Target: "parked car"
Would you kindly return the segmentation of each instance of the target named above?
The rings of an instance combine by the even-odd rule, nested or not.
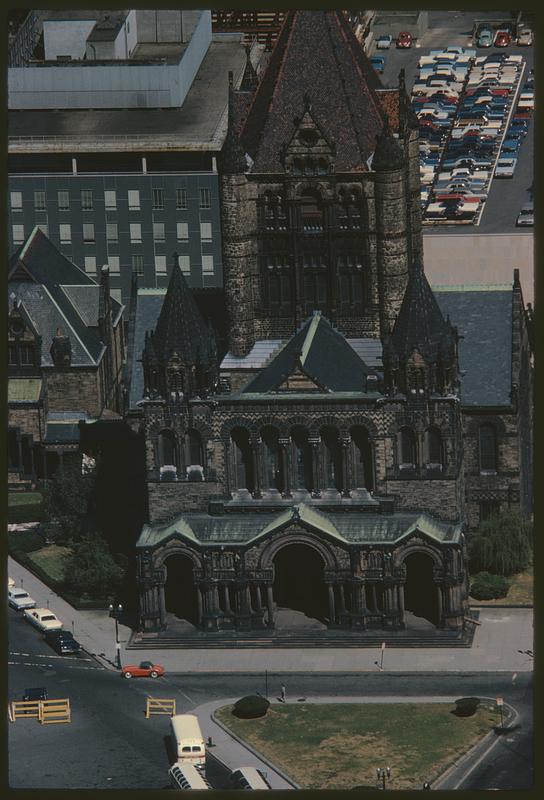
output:
[[[517,153],[521,145],[521,141],[516,138],[512,139],[505,139],[501,146],[501,153]]]
[[[534,110],[534,92],[522,92],[518,99],[518,104],[517,108],[524,110]]]
[[[407,32],[400,32],[397,37],[396,42],[396,47],[399,49],[406,49],[412,47],[412,37],[411,33]]]
[[[533,203],[529,203],[522,206],[522,207],[516,221],[516,226],[534,226],[534,208]]]
[[[506,47],[510,45],[512,41],[511,35],[508,31],[500,29],[496,32],[494,42],[495,47]]]
[[[8,577],[8,589],[12,588],[15,584],[15,583],[14,579],[9,576]]]
[[[389,49],[392,43],[393,39],[392,35],[386,34],[388,35],[382,35],[378,38],[376,46],[377,49]]]
[[[76,641],[71,632],[62,629],[60,630],[49,630],[45,632],[44,639],[59,655],[78,653],[81,649],[81,645]]]
[[[495,177],[499,178],[512,178],[514,174],[517,163],[517,158],[505,157],[500,157],[497,162],[495,169]]]
[[[44,608],[36,608],[34,609],[24,611],[24,618],[29,622],[42,631],[53,630],[58,630],[62,629],[62,623],[50,609]]]
[[[533,34],[532,30],[528,27],[523,27],[518,31],[517,42],[518,46],[531,46],[533,43]]]
[[[36,601],[32,599],[28,593],[21,588],[11,587],[13,588],[8,589],[8,605],[17,610],[35,608],[36,606]]]
[[[155,678],[159,676],[163,676],[165,673],[165,668],[159,664],[154,664],[149,661],[142,661],[138,666],[134,665],[123,666],[121,672],[122,676],[128,679],[134,677],[148,677]]]
[[[481,28],[478,35],[477,42],[478,47],[491,47],[493,43],[493,32],[491,28]]]
[[[385,58],[378,56],[374,56],[369,59],[372,65],[376,72],[380,73],[380,74],[384,72],[385,66]]]

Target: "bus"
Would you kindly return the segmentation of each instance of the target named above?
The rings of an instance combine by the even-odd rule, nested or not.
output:
[[[241,767],[232,771],[230,778],[234,789],[253,790],[265,790],[272,789],[264,775],[260,770],[254,767]]]
[[[177,762],[170,768],[169,773],[170,782],[173,788],[183,790],[204,790],[213,788],[209,784],[205,776],[202,771],[192,764]]]
[[[187,714],[175,715],[171,717],[171,734],[176,755],[176,760],[185,764],[201,765],[205,765],[205,744],[198,720],[195,715]]]

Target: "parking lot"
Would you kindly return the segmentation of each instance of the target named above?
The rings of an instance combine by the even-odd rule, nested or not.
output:
[[[534,137],[534,124],[531,118],[528,131],[518,154],[518,161],[513,178],[492,181],[479,226],[451,224],[430,225],[425,227],[425,235],[431,235],[448,233],[465,234],[471,231],[481,234],[520,232],[515,223],[522,206],[532,200]],[[429,28],[411,48],[400,50],[393,45],[389,50],[377,51],[372,49],[371,56],[376,52],[385,57],[385,67],[381,78],[384,86],[398,86],[398,72],[405,67],[407,88],[410,93],[417,77],[419,59],[433,50],[440,49],[450,45],[473,48],[472,31],[475,20],[497,20],[497,13],[481,12],[474,13],[433,11],[429,13]],[[534,47],[520,47],[512,45],[506,48],[475,48],[478,56],[502,53],[509,55],[521,55],[526,61],[523,84],[534,63]]]

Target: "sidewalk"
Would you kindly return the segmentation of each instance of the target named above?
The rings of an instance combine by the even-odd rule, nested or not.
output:
[[[398,672],[452,671],[457,672],[485,671],[530,672],[534,668],[532,659],[518,651],[533,650],[533,609],[508,608],[480,608],[480,625],[476,629],[472,648],[390,648],[384,651],[383,671]],[[119,625],[122,663],[133,663],[143,660],[152,660],[162,664],[168,672],[239,673],[265,671],[280,673],[297,672],[361,672],[378,670],[375,661],[380,661],[381,652],[371,648],[335,649],[224,649],[160,650],[124,651],[131,632],[127,626]],[[115,661],[115,624],[106,611],[76,610],[28,571],[8,556],[8,575],[14,579],[17,586],[23,585],[39,606],[50,606],[63,622],[66,629],[74,629],[74,635],[88,653],[103,658],[103,663],[113,665]]]

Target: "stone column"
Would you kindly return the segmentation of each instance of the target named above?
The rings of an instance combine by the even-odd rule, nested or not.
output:
[[[442,588],[442,585],[437,585],[436,589],[437,591],[437,595],[438,617],[438,626],[441,627],[443,622],[442,616],[443,616]]]
[[[321,460],[320,456],[321,452],[321,439],[319,438],[313,437],[308,440],[311,448],[312,456],[313,497],[321,497],[322,478],[321,473]]]
[[[373,582],[371,585],[372,606],[372,610],[374,613],[378,613],[379,609],[378,608],[377,599],[376,584]]]
[[[252,465],[254,477],[254,486],[253,497],[257,499],[262,498],[261,487],[261,451],[260,453],[261,445],[261,438],[257,438],[250,441],[251,449]]]
[[[405,624],[405,615],[404,584],[400,583],[397,586],[397,600],[399,611],[399,620],[402,626]]]
[[[329,615],[330,625],[334,624],[336,619],[335,608],[334,587],[332,583],[328,583],[328,588]]]
[[[282,468],[283,486],[283,498],[292,498],[291,489],[292,484],[289,467],[289,450],[290,440],[287,438],[279,438],[278,443],[280,451],[280,456]]]
[[[159,606],[160,620],[161,626],[166,626],[166,618],[165,595],[165,583],[158,584],[158,594]]]
[[[271,584],[266,586],[267,594],[267,602],[268,620],[268,624],[271,628],[274,624],[274,611],[273,592],[273,588]]]
[[[203,610],[203,605],[202,590],[199,584],[196,588],[197,592],[197,608],[198,624],[202,626]]]
[[[262,609],[261,588],[259,583],[255,587],[255,593],[256,605],[255,610],[257,613],[261,613]]]
[[[346,614],[347,610],[345,604],[344,582],[343,584],[343,582],[339,584],[340,607],[340,613],[342,614]]]
[[[363,580],[360,584],[361,596],[361,613],[365,613],[367,609],[366,586],[365,582]]]
[[[228,583],[223,583],[223,594],[224,598],[225,610],[226,615],[231,616],[232,610],[230,604],[229,586]]]
[[[340,439],[340,443],[342,450],[342,493],[343,497],[350,497],[351,483],[349,469],[349,449],[351,442],[351,437],[343,437]]]

